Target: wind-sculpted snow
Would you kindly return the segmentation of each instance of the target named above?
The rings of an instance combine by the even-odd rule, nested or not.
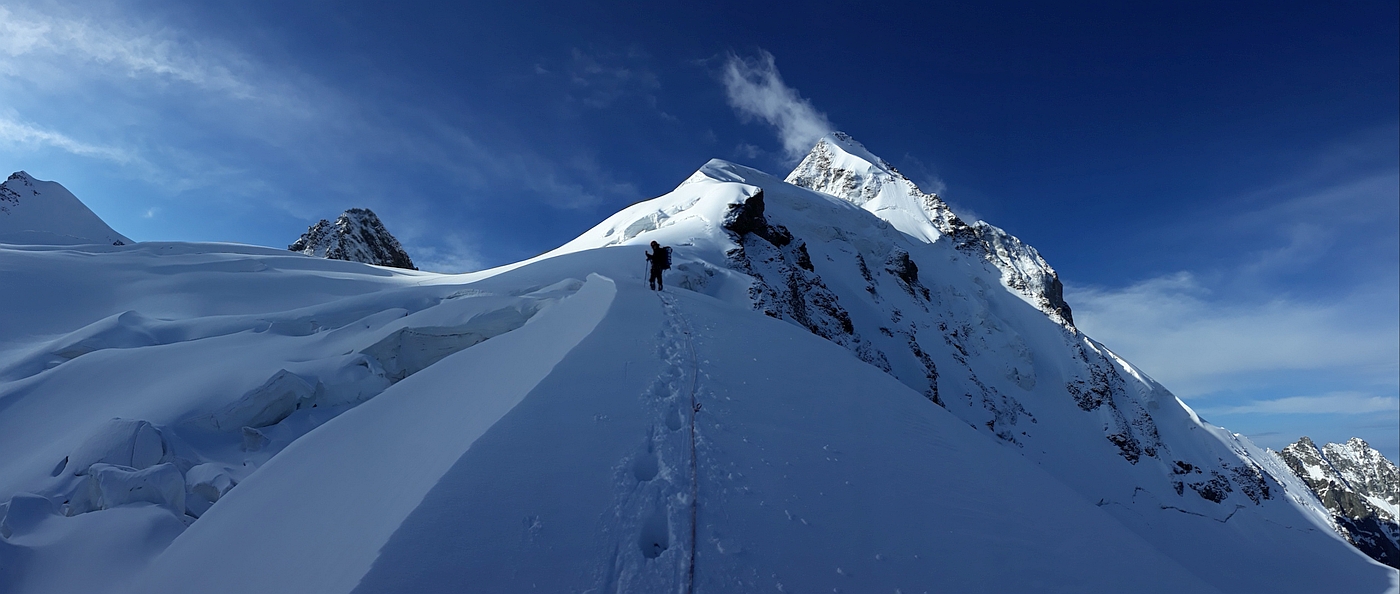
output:
[[[72,563],[100,568],[123,555],[87,544],[93,540],[155,554],[180,531],[150,541],[139,528],[122,535],[96,535],[106,524],[77,519],[96,514],[120,526],[133,506],[156,506],[182,530],[300,437],[455,352],[519,328],[536,313],[577,290],[582,283],[567,280],[514,295],[501,295],[436,284],[423,275],[382,276],[376,269],[357,264],[327,262],[307,269],[307,259],[271,250],[146,244],[143,248],[75,249],[7,248],[0,257],[18,269],[18,284],[4,287],[7,303],[26,304],[30,289],[82,295],[90,301],[82,308],[29,305],[46,314],[39,321],[7,316],[4,328],[27,329],[34,334],[6,334],[0,349],[0,449],[10,454],[0,457],[0,519],[14,515],[0,545],[0,566],[28,559],[25,574],[0,582],[0,591],[64,592],[111,584],[145,562],[66,576],[59,568]],[[10,502],[41,496],[49,513],[22,512]],[[90,292],[86,286],[123,286],[135,300],[118,291]],[[130,310],[87,321],[134,304],[156,315]],[[302,305],[282,310],[289,293]],[[65,327],[77,329],[54,336],[46,333]],[[21,512],[31,521],[15,523]]]
[[[1364,557],[1332,531],[1329,512],[1280,459],[1201,419],[1152,379],[1006,283],[1005,271],[894,202],[874,211],[729,162],[711,161],[667,195],[630,206],[564,246],[527,261],[468,275],[440,275],[304,257],[270,249],[217,244],[0,248],[16,283],[0,285],[0,407],[0,538],[0,590],[25,594],[75,591],[162,592],[750,591],[1393,592],[1394,573]],[[645,289],[643,253],[651,240],[676,248],[665,293]],[[922,220],[922,236],[901,226]]]
[[[166,549],[137,581],[131,591],[176,591],[196,582],[204,592],[344,592],[355,586],[397,527],[470,446],[526,396],[587,335],[609,309],[615,290],[609,280],[595,276],[571,297],[545,312],[535,323],[463,352],[400,382],[375,399],[343,415],[296,442],[220,500],[218,510],[191,527]]]

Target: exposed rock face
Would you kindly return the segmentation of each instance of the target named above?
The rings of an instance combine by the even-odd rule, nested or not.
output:
[[[784,226],[770,224],[766,217],[763,192],[759,192],[730,208],[721,226],[739,246],[727,254],[731,267],[755,278],[755,282],[750,288],[750,296],[758,310],[771,317],[793,321],[819,336],[848,348],[860,359],[887,371],[891,368],[885,355],[856,333],[849,314],[816,271],[804,242],[795,240],[791,232]]]
[[[1073,328],[1071,308],[1063,299],[1063,287],[1056,273],[1035,249],[999,228],[980,221],[970,225],[959,218],[937,194],[926,193],[889,163],[872,154],[846,133],[836,132],[820,140],[808,155],[785,179],[788,183],[841,198],[885,218],[905,233],[933,242],[941,236],[949,238],[959,251],[980,257],[1000,271],[1003,284],[1062,325]],[[931,224],[936,234],[927,234],[925,224]]]
[[[972,234],[977,240],[959,249],[978,252],[1001,271],[1004,284],[1024,297],[1030,299],[1036,307],[1063,325],[1073,326],[1071,307],[1063,299],[1063,286],[1056,273],[1034,248],[999,228],[979,220],[971,226]]]
[[[322,220],[312,226],[296,242],[289,246],[289,250],[317,257],[359,262],[376,265],[416,270],[409,256],[394,237],[390,234],[374,213],[367,209],[353,208],[344,212],[333,222]]]
[[[1334,517],[1336,529],[1359,549],[1381,563],[1400,569],[1400,525],[1397,521],[1397,512],[1400,508],[1400,472],[1395,465],[1359,438],[1352,438],[1344,444],[1329,443],[1320,448],[1306,436],[1277,453],[1288,466],[1313,492]]]

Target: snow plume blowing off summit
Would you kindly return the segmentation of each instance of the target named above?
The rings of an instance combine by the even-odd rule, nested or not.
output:
[[[793,88],[785,84],[776,66],[774,57],[768,51],[760,50],[757,58],[741,57],[732,53],[728,55],[723,68],[722,78],[729,104],[737,110],[745,120],[760,119],[776,128],[789,162],[799,161],[821,137],[836,130],[825,114],[819,111]]]

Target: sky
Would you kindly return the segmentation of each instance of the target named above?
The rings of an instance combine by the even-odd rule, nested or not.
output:
[[[373,208],[422,269],[453,273],[513,262],[557,247],[628,204],[666,193],[712,157],[784,175],[822,132],[844,130],[966,216],[998,225],[1036,247],[1062,277],[1078,325],[1157,379],[1205,417],[1275,450],[1305,434],[1320,443],[1360,436],[1395,461],[1400,457],[1400,51],[1396,2],[929,3],[871,6],[849,3],[345,2],[0,2],[0,166],[62,183],[120,232],[136,240],[225,241],[285,247],[316,221],[355,206]]]

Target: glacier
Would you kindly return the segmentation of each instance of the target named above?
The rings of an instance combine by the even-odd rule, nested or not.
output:
[[[831,591],[1242,592],[1397,592],[1397,573],[1361,554],[1333,530],[1330,513],[1278,457],[1201,418],[1149,376],[1075,328],[1053,269],[1030,247],[988,223],[966,223],[848,136],[832,134],[786,180],[727,161],[711,161],[664,196],[627,207],[556,250],[496,269],[453,276],[383,267],[234,244],[164,243],[60,245],[0,244],[8,281],[0,289],[0,550],[0,591],[27,593],[94,591],[321,592],[668,592]],[[653,239],[676,250],[665,293],[645,289],[642,253]]]

